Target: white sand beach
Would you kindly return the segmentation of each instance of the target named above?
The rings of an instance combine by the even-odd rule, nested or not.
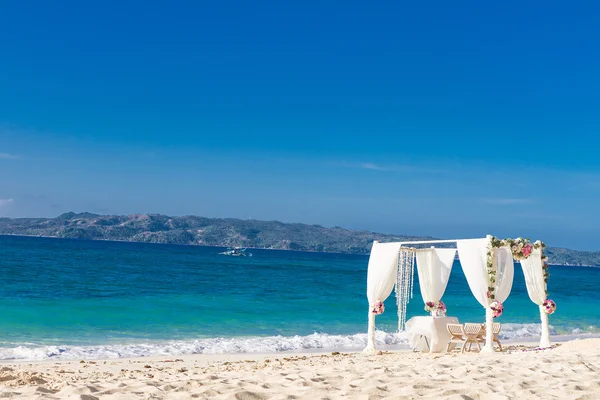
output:
[[[253,355],[202,355],[181,357],[132,359],[28,362],[4,364],[0,367],[0,397],[6,398],[91,400],[98,399],[274,399],[412,399],[416,398],[443,399],[600,399],[600,338],[569,341],[551,349],[536,352],[532,346],[510,345],[502,353],[428,354],[407,352],[385,352],[369,356],[358,353],[287,354]]]

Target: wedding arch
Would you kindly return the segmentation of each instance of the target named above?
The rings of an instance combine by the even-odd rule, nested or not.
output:
[[[556,308],[555,303],[548,298],[547,288],[548,272],[548,259],[543,255],[544,244],[540,241],[532,242],[522,238],[501,240],[490,235],[480,239],[462,239],[381,243],[374,241],[369,260],[367,278],[367,298],[369,303],[368,334],[367,348],[363,351],[369,353],[375,352],[375,317],[384,312],[384,302],[395,287],[398,310],[398,330],[403,331],[406,320],[406,307],[412,297],[415,265],[416,261],[421,296],[427,310],[433,313],[445,308],[442,298],[446,288],[457,251],[470,291],[485,310],[486,343],[482,351],[493,352],[492,343],[493,334],[492,329],[493,319],[500,316],[503,311],[503,302],[510,296],[514,275],[514,260],[519,260],[524,274],[528,294],[532,302],[539,306],[541,325],[540,348],[550,347],[548,315],[553,313]],[[435,245],[456,243],[456,248],[436,248]],[[417,245],[432,245],[428,248],[416,248]]]

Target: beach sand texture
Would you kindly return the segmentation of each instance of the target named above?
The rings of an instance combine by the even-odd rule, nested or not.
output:
[[[505,399],[509,398],[572,399],[600,399],[600,339],[587,339],[568,342],[556,348],[542,351],[523,351],[521,347],[511,346],[504,353],[426,354],[407,352],[389,352],[368,356],[358,353],[301,354],[241,355],[189,356],[178,358],[124,359],[100,361],[71,361],[4,364],[0,368],[0,397],[7,398],[48,399],[60,398],[88,400],[101,399],[235,399],[243,400],[276,399],[411,399],[415,398],[446,399]]]

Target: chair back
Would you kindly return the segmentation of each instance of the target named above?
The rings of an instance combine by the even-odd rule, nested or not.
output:
[[[462,324],[456,324],[450,323],[448,324],[447,325],[447,329],[449,333],[453,336],[464,336],[465,332]]]
[[[496,335],[500,333],[501,329],[501,324],[499,323],[493,323],[492,330],[493,334]]]
[[[464,328],[464,332],[469,336],[478,336],[485,332],[482,324],[470,323],[465,323]]]

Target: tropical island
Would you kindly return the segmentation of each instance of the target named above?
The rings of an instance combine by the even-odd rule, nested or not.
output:
[[[387,234],[347,229],[338,226],[329,228],[318,225],[295,223],[284,223],[277,221],[246,220],[230,218],[211,218],[195,216],[169,216],[157,214],[111,215],[103,215],[69,212],[54,218],[0,218],[0,235],[38,236],[43,237],[173,244],[211,246],[238,246],[251,248],[358,254],[368,254],[374,240],[383,242],[436,239],[432,237]],[[571,250],[563,248],[549,247],[546,251],[552,264],[590,266],[600,265],[600,252],[588,252]]]

